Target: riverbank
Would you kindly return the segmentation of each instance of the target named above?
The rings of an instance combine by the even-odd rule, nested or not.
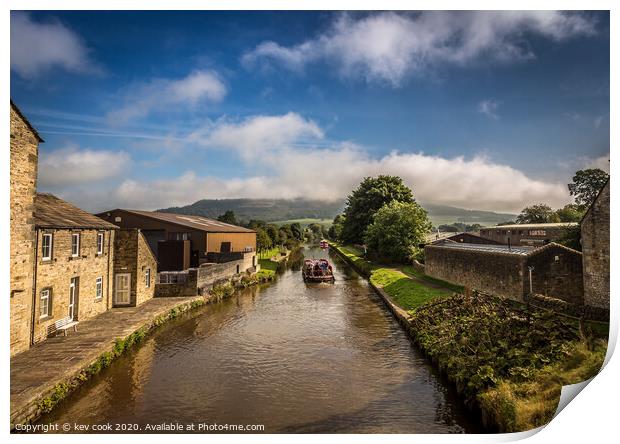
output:
[[[33,422],[43,414],[50,411],[77,387],[109,365],[112,360],[143,339],[145,335],[156,327],[186,311],[202,306],[210,301],[210,297],[197,296],[189,297],[154,298],[136,307],[116,308],[80,323],[77,332],[72,332],[68,335],[51,338],[11,358],[10,368],[11,376],[10,386],[11,430],[17,425]]]
[[[484,424],[488,428],[504,432],[523,431],[544,425],[551,420],[558,404],[562,385],[572,384],[594,377],[602,365],[607,345],[606,339],[578,331],[573,321],[549,311],[526,308],[504,300],[476,294],[468,296],[456,293],[442,296],[424,291],[416,295],[416,285],[397,279],[398,286],[384,278],[386,267],[366,261],[355,248],[334,245],[333,249],[365,276],[422,350],[456,387],[468,406],[481,411]],[[418,273],[408,276],[430,284],[431,280]],[[404,273],[399,267],[390,267],[391,274]]]

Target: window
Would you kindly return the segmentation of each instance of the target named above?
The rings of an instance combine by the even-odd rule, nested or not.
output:
[[[97,232],[97,255],[101,255],[103,254],[104,244],[104,234],[103,232],[99,232],[98,234]]]
[[[102,281],[102,277],[97,277],[96,282],[96,294],[95,299],[101,299],[103,294]]]
[[[151,272],[150,268],[147,268],[145,272],[145,284],[146,288],[150,288],[151,282]]]
[[[43,234],[42,241],[42,259],[45,260],[51,260],[52,256],[52,252],[53,236],[52,234]]]
[[[51,305],[51,290],[48,288],[41,290],[40,297],[40,318],[45,318],[50,316],[51,310],[50,311]]]
[[[78,233],[72,233],[72,237],[71,250],[72,257],[78,257],[80,252],[80,234]]]

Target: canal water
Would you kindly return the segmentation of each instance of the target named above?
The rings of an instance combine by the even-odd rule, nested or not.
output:
[[[40,419],[39,423],[116,424],[137,424],[143,432],[146,424],[181,423],[264,425],[264,432],[433,433],[481,432],[479,423],[415,348],[402,329],[365,281],[335,254],[329,254],[336,278],[335,284],[305,284],[299,270],[300,260],[283,271],[275,283],[244,290],[232,298],[181,317],[160,328],[135,350],[123,356],[73,394],[52,413]],[[326,257],[328,253],[311,246],[301,251],[307,257]]]

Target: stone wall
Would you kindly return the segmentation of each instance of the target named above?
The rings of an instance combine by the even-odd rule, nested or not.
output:
[[[486,293],[518,300],[522,300],[524,292],[524,268],[525,256],[469,250],[451,249],[430,245],[425,247],[425,273],[430,276]]]
[[[158,274],[158,279],[155,288],[155,297],[170,297],[195,296],[199,294],[197,282],[198,274],[198,269],[192,268],[187,270],[179,272],[162,272]],[[160,282],[161,277],[165,275],[175,276],[177,280],[173,284],[172,282],[164,283]]]
[[[582,255],[578,252],[555,244],[550,244],[536,250],[535,254],[528,255],[526,266],[534,267],[532,274],[532,286],[533,292],[547,296],[553,297],[575,305],[583,305]],[[526,289],[529,293],[529,276],[526,276]]]
[[[610,305],[610,199],[610,183],[609,180],[581,222],[581,240],[583,256],[583,283],[585,304],[595,307],[609,309]]]
[[[19,114],[11,104],[10,112],[10,271],[10,356],[29,348],[32,317],[34,250],[35,233],[33,215],[37,173],[38,147],[39,140]]]
[[[228,280],[238,273],[242,273],[246,271],[244,268],[245,260],[240,260],[217,264],[213,263],[202,264],[198,269],[198,277],[197,284],[199,289],[207,289],[220,282]]]
[[[143,234],[137,229],[123,229],[117,231],[115,237],[114,274],[121,273],[130,273],[131,290],[130,295],[130,302],[129,306],[136,306],[154,297],[157,274],[157,262]],[[150,273],[150,281],[148,287],[146,276],[148,270]]]
[[[34,341],[38,342],[46,339],[49,327],[59,320],[69,315],[69,299],[71,278],[75,277],[79,278],[77,305],[75,312],[78,320],[84,320],[97,315],[111,308],[112,302],[112,294],[114,247],[114,230],[105,230],[103,254],[97,256],[97,234],[99,230],[41,230],[37,231],[36,266],[36,285]],[[51,289],[51,312],[49,317],[40,318],[41,290],[47,288]],[[52,260],[42,260],[42,254],[41,237],[43,233],[53,233]],[[71,233],[79,232],[81,236],[80,243],[80,256],[75,258],[71,257]],[[102,277],[102,298],[96,298],[96,281],[98,277]]]

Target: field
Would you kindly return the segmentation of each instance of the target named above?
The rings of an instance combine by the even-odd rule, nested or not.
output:
[[[286,224],[299,223],[303,229],[304,228],[311,224],[316,223],[323,225],[328,228],[332,225],[333,219],[305,218],[301,219],[294,219],[275,221],[270,223],[277,225],[284,225]]]

